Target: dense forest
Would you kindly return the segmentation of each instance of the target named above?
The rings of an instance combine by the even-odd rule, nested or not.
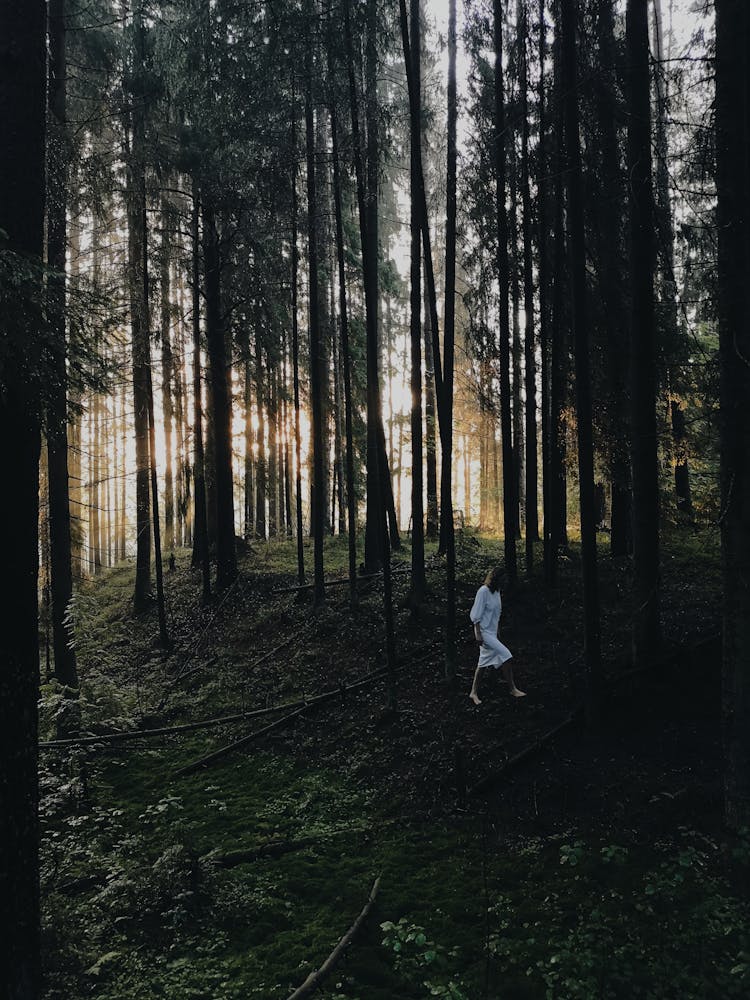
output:
[[[497,998],[742,997],[750,992],[750,3],[738,0],[0,0],[0,421],[5,469],[0,508],[5,537],[0,655],[0,892],[7,918],[0,942],[0,1000],[100,998]]]

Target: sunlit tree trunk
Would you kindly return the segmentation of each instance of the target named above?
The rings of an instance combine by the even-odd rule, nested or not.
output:
[[[200,289],[201,285],[200,264],[200,209],[197,183],[193,180],[191,223],[191,261],[193,385],[193,436],[194,520],[192,564],[194,568],[200,567],[202,575],[202,598],[204,603],[210,599],[211,593],[205,464],[203,425],[201,337],[200,314]]]

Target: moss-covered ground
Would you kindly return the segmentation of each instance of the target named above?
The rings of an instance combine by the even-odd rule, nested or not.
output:
[[[528,698],[517,704],[491,683],[478,710],[466,698],[476,654],[465,619],[476,587],[500,553],[500,541],[464,532],[459,540],[459,684],[456,690],[442,679],[443,566],[431,551],[428,598],[417,620],[407,611],[407,574],[397,573],[398,713],[388,714],[383,680],[339,696],[207,767],[181,777],[178,768],[266,724],[274,715],[187,733],[42,751],[44,936],[47,998],[285,998],[322,962],[362,909],[377,875],[381,885],[374,909],[344,960],[319,993],[320,997],[377,1000],[394,998],[741,997],[750,993],[750,917],[739,883],[750,853],[743,838],[727,843],[721,825],[718,669],[709,638],[719,630],[718,544],[712,535],[679,533],[667,538],[664,556],[665,649],[676,654],[647,676],[621,686],[597,733],[570,730],[484,795],[464,797],[463,791],[558,722],[576,705],[583,685],[577,552],[573,543],[558,589],[546,591],[534,577],[504,596],[503,637],[515,653]],[[76,710],[87,734],[166,726],[281,704],[358,680],[382,665],[382,596],[377,580],[363,584],[357,612],[348,609],[346,587],[331,588],[325,609],[315,612],[294,594],[294,546],[258,543],[242,554],[240,579],[231,592],[204,608],[185,551],[167,580],[172,650],[157,647],[155,615],[131,615],[132,567],[123,564],[81,589],[74,606],[82,687],[78,711],[49,683],[42,702],[43,735],[49,740]],[[601,565],[606,667],[611,676],[627,667],[629,567],[605,558]],[[325,559],[331,577],[345,575],[346,545],[332,539]],[[249,859],[229,866],[225,854],[246,851]]]

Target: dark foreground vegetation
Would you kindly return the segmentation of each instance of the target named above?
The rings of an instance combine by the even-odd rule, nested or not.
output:
[[[611,698],[597,733],[574,723],[536,753],[512,767],[514,758],[574,711],[582,694],[578,549],[573,543],[554,593],[525,580],[505,596],[503,637],[512,646],[528,697],[517,702],[488,681],[480,709],[466,698],[476,655],[467,616],[478,577],[497,558],[499,541],[467,531],[458,535],[459,687],[443,681],[440,632],[445,570],[428,549],[428,599],[416,625],[406,609],[407,576],[394,573],[398,643],[397,715],[388,714],[384,677],[346,692],[383,665],[380,582],[366,584],[357,614],[348,612],[346,587],[330,588],[328,604],[317,612],[293,590],[295,546],[255,544],[241,557],[238,581],[222,600],[202,608],[199,581],[183,551],[166,583],[177,647],[167,660],[159,649],[156,613],[131,621],[132,566],[120,566],[83,588],[75,603],[81,694],[81,731],[101,740],[42,750],[44,940],[48,997],[286,997],[322,962],[361,910],[377,875],[382,879],[374,910],[319,996],[375,999],[425,997],[742,997],[750,986],[750,912],[742,890],[750,861],[750,841],[743,836],[727,839],[722,822],[719,671],[720,588],[715,538],[708,532],[675,533],[664,542],[664,659],[644,674],[627,674],[628,567],[620,560],[602,562],[602,604],[610,643],[604,652]],[[180,777],[179,769],[291,712],[287,710],[188,732],[107,742],[103,734],[154,729],[285,705],[337,688],[336,696],[210,765]],[[69,707],[54,681],[44,687],[42,735],[54,740],[57,713]],[[343,539],[326,550],[334,575],[345,575],[346,551]]]

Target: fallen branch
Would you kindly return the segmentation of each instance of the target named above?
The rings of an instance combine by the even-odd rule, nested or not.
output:
[[[486,791],[507,775],[513,768],[525,761],[579,719],[581,712],[580,708],[567,717],[531,744],[505,762],[502,767],[486,776],[469,788],[467,795],[471,796]]]
[[[312,995],[324,980],[334,969],[342,957],[345,951],[357,933],[373,906],[379,890],[380,876],[374,882],[367,902],[355,921],[319,969],[313,971],[301,985],[289,996],[288,1000],[301,1000]]]
[[[373,682],[385,676],[387,672],[387,668],[380,669],[351,685],[342,684],[337,688],[322,693],[303,702],[300,707],[260,730],[245,736],[240,739],[222,747],[211,753],[176,770],[174,776],[182,776],[190,774],[201,767],[212,764],[236,750],[245,746],[271,731],[281,727],[323,702],[328,701],[334,698],[344,696],[349,692]]]
[[[313,589],[315,584],[311,583],[281,588],[277,588],[270,591],[271,594],[285,594],[301,592]],[[330,587],[342,586],[349,584],[349,577],[324,581],[324,587]],[[376,579],[382,576],[382,571],[378,571],[373,573],[363,574],[356,578],[357,583]],[[410,572],[410,567],[397,567],[392,569],[392,575]]]

